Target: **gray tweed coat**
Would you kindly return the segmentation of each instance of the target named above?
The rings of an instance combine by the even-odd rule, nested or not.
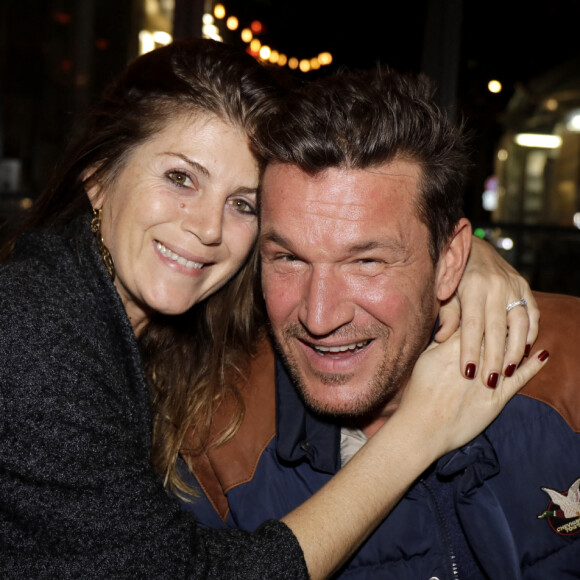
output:
[[[18,243],[13,260],[0,266],[0,578],[50,578],[225,578],[307,578],[301,549],[291,531],[282,522],[270,521],[253,534],[232,530],[221,531],[202,529],[168,497],[151,467],[151,416],[140,354],[128,318],[93,242],[88,216],[57,230],[27,234]]]

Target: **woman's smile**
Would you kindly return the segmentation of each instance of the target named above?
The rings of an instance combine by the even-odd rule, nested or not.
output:
[[[204,266],[212,264],[210,262],[206,262],[202,260],[193,260],[173,251],[159,241],[155,241],[155,245],[158,251],[162,256],[162,257],[167,259],[190,270],[201,270]]]

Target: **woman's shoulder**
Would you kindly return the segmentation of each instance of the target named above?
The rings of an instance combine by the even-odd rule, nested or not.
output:
[[[95,251],[88,225],[84,226],[82,219],[58,228],[27,232],[18,239],[11,259],[0,265],[0,309],[23,309],[28,312],[52,306],[61,309],[66,309],[77,303],[79,298],[87,300],[91,298],[93,281],[101,275],[95,265]],[[83,226],[88,230],[83,232]]]
[[[68,228],[65,232],[54,230],[26,233],[17,243],[12,260],[0,265],[0,327],[4,346],[12,351],[11,343],[21,343],[26,350],[43,345],[43,349],[51,344],[78,350],[80,344],[117,330],[112,328],[123,324],[124,314],[114,287],[98,262],[99,256],[94,250],[90,233],[82,232],[79,236]]]
[[[16,315],[21,321],[31,316],[38,316],[55,309],[60,311],[68,308],[70,296],[75,290],[76,283],[74,277],[65,276],[55,265],[53,261],[45,259],[40,251],[36,254],[32,252],[28,255],[21,255],[0,266],[0,320],[6,321]]]
[[[39,234],[34,233],[20,241],[12,260],[0,266],[0,361],[0,383],[8,381],[16,384],[19,376],[23,386],[43,383],[48,390],[50,385],[63,389],[93,388],[95,382],[121,383],[132,380],[128,377],[128,368],[141,380],[138,348],[123,308],[107,273],[102,273],[96,257],[83,249],[83,238],[60,238],[51,231]]]

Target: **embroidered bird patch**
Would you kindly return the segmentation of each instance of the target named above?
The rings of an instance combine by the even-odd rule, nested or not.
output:
[[[544,487],[541,489],[550,496],[551,501],[547,508],[544,512],[537,516],[540,519],[547,519],[550,525],[555,532],[561,535],[569,536],[580,532],[580,477],[571,485],[567,491],[561,492]]]

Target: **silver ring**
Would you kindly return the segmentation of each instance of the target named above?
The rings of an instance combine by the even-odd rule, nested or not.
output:
[[[519,300],[509,303],[506,308],[506,312],[508,312],[514,308],[520,306],[524,307],[527,312],[527,302],[524,298],[520,298]]]

